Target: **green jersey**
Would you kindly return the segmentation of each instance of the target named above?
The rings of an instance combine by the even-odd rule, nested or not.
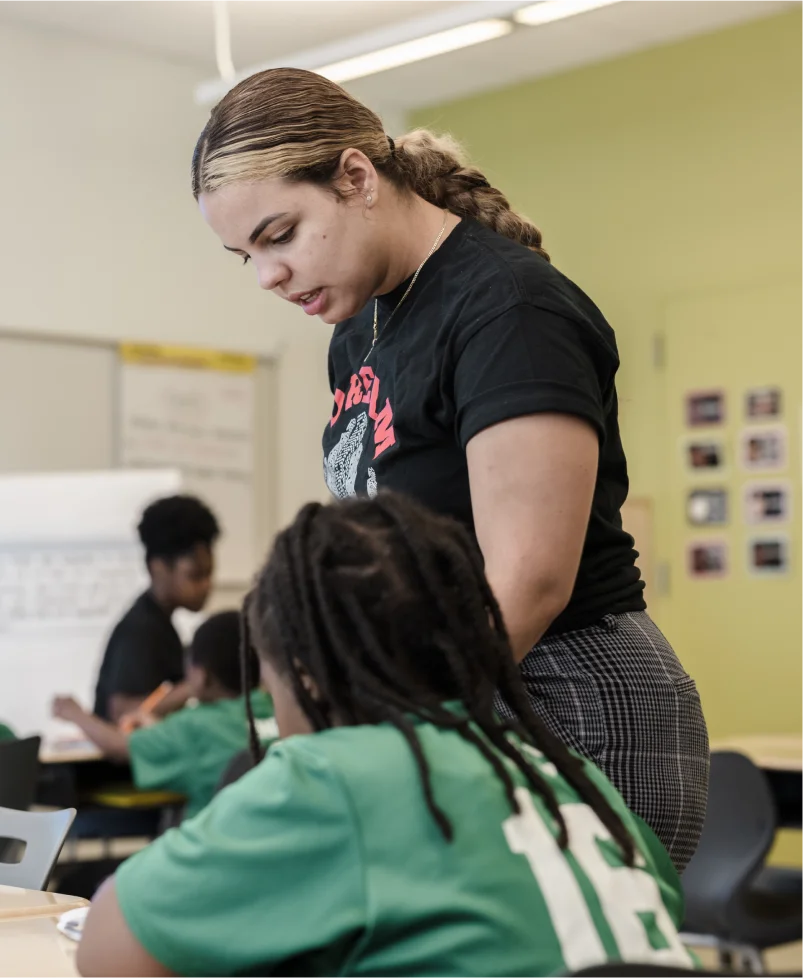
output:
[[[543,756],[532,750],[532,761],[553,789],[570,832],[570,847],[564,851],[556,844],[556,827],[543,802],[511,765],[520,812],[513,813],[501,782],[480,752],[456,732],[419,722],[417,732],[430,769],[434,799],[453,824],[453,842],[445,841],[425,802],[417,765],[404,737],[391,725],[343,727],[277,742],[260,765],[222,793],[196,818],[165,834],[118,869],[115,890],[127,924],[140,943],[167,968],[184,975],[280,974],[284,975],[523,976],[564,974],[593,963],[618,959],[690,966],[692,961],[676,934],[683,908],[678,878],[665,855],[660,869],[651,848],[658,840],[644,835],[612,785],[590,764],[586,770],[631,831],[639,848],[637,868],[626,867],[602,822]]]
[[[195,815],[212,799],[217,785],[233,756],[249,746],[244,696],[184,708],[157,724],[137,730],[129,737],[129,751],[134,783],[141,789],[167,789],[187,795],[185,817]],[[277,735],[271,699],[258,689],[250,695],[261,740],[269,743]]]
[[[1,722],[0,723],[0,741],[16,739],[16,736],[11,728]]]

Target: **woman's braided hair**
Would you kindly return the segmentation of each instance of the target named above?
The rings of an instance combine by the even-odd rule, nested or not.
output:
[[[283,178],[331,187],[344,149],[355,148],[363,152],[381,174],[402,191],[414,193],[433,204],[464,218],[471,218],[549,259],[538,227],[512,210],[503,192],[491,186],[481,171],[467,163],[462,148],[452,139],[419,128],[394,140],[387,137],[379,117],[337,84],[313,72],[300,69],[276,68],[253,74],[237,85],[216,105],[196,145],[191,168],[192,190],[195,198],[233,183]]]

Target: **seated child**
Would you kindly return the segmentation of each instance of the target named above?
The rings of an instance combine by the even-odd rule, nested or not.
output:
[[[480,555],[464,528],[394,494],[381,492],[376,498],[307,506],[281,535],[246,604],[248,623],[274,703],[281,739],[255,768],[220,793],[198,817],[169,832],[124,863],[93,902],[77,954],[82,975],[232,975],[236,974],[375,975],[555,975],[614,959],[691,966],[676,929],[682,911],[678,877],[656,838],[630,813],[603,773],[559,743],[529,708],[496,601],[485,579]],[[497,688],[518,716],[516,722],[498,718],[492,706]]]
[[[157,500],[144,510],[138,529],[144,550],[150,585],[115,626],[104,653],[97,682],[93,713],[103,719],[118,722],[124,714],[135,712],[145,698],[163,682],[177,684],[154,712],[164,715],[183,706],[189,694],[184,678],[184,647],[171,619],[177,608],[198,612],[204,607],[211,588],[214,565],[214,545],[220,532],[216,517],[201,501],[192,496],[178,495]]]
[[[112,759],[130,760],[134,783],[141,789],[168,789],[187,796],[185,816],[194,815],[208,803],[223,772],[232,758],[248,744],[249,737],[239,655],[241,615],[231,610],[211,616],[197,630],[190,647],[187,679],[191,695],[199,700],[197,707],[186,707],[162,720],[129,733],[87,712],[72,697],[59,697],[54,702],[53,715],[75,724]],[[269,696],[256,688],[256,665],[255,661],[249,677],[250,702],[254,715],[262,721],[264,739],[271,740],[273,711]]]

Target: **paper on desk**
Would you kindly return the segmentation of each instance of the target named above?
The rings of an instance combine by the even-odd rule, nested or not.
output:
[[[89,740],[80,728],[62,721],[53,720],[45,726],[42,738],[42,753],[57,753],[63,751],[96,751],[97,748],[93,741]]]
[[[90,908],[87,906],[77,908],[66,912],[60,916],[57,922],[57,929],[68,938],[75,941],[80,941],[82,934],[85,920]]]

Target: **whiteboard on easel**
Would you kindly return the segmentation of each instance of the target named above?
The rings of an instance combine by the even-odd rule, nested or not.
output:
[[[223,531],[216,552],[218,582],[225,584],[248,583],[254,572],[255,507],[254,490],[255,374],[256,362],[253,357],[193,349],[125,343],[121,348],[119,420],[120,465],[131,468],[173,465],[181,471],[184,490],[201,498],[215,512]]]
[[[0,722],[8,723],[21,736],[40,732],[47,739],[64,732],[65,725],[50,719],[50,705],[54,695],[74,695],[85,707],[92,708],[99,664],[111,629],[148,583],[144,554],[136,529],[143,509],[154,500],[181,490],[181,475],[175,470],[162,471],[112,472],[7,476],[0,478]]]

